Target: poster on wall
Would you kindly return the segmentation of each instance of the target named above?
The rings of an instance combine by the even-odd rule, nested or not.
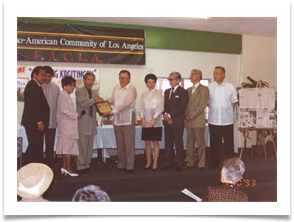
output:
[[[57,67],[51,66],[54,71],[54,75],[51,81],[59,86],[61,91],[62,91],[61,79],[66,76],[72,76],[76,81],[76,87],[79,88],[83,86],[83,75],[88,72],[94,73],[95,77],[95,82],[92,88],[92,89],[96,90],[99,95],[99,68],[71,67]],[[35,66],[17,66],[17,89],[19,89],[22,94],[24,90],[26,85],[31,78],[31,73]],[[72,99],[76,96],[73,92],[71,95]]]
[[[145,29],[135,29],[113,28],[65,24],[38,23],[32,22],[17,22],[17,61],[35,61],[80,63],[103,64],[126,64],[145,65]]]
[[[248,89],[240,89],[239,94],[239,98],[240,102],[239,107],[239,112],[238,127],[243,128],[275,128],[277,123],[276,124],[275,99],[275,88],[250,88]]]

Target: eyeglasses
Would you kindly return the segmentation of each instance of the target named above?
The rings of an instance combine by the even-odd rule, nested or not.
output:
[[[130,78],[126,77],[119,77],[119,79],[124,80],[128,80]]]
[[[169,81],[174,81],[175,79],[168,78]]]

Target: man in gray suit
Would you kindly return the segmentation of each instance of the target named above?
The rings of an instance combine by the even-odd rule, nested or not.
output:
[[[87,173],[91,171],[90,166],[90,161],[91,163],[94,141],[94,137],[97,133],[96,113],[96,109],[94,105],[98,100],[98,95],[97,91],[93,90],[92,87],[95,81],[95,75],[92,73],[86,73],[83,77],[84,86],[76,90],[75,95],[76,93],[76,104],[77,112],[80,113],[84,110],[86,112],[81,119],[78,120],[79,142],[79,154],[77,158],[77,172],[80,174]]]
[[[195,142],[197,142],[197,153],[198,171],[201,171],[205,169],[206,150],[205,141],[205,132],[206,122],[205,118],[204,111],[208,103],[209,95],[209,91],[207,87],[200,84],[200,80],[202,79],[202,72],[196,69],[192,69],[190,76],[190,79],[194,86],[188,88],[188,94],[189,100],[188,105],[186,109],[186,117],[185,115],[186,123],[187,136],[186,159],[186,167],[195,167]]]

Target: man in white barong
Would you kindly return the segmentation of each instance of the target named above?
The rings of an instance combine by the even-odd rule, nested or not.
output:
[[[111,111],[104,112],[103,116],[113,115],[113,123],[117,146],[118,158],[118,162],[116,170],[123,171],[127,174],[133,173],[134,169],[135,149],[135,134],[136,112],[135,108],[137,93],[135,86],[130,83],[131,79],[131,73],[127,70],[122,70],[119,74],[119,84],[114,87],[111,97],[107,99],[109,103],[114,105],[114,109]],[[101,97],[100,101],[104,100]]]

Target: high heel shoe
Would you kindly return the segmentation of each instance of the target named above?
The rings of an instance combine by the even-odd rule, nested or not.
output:
[[[157,170],[157,168],[152,168],[152,172],[156,172]]]
[[[151,163],[148,167],[144,167],[143,171],[144,170],[149,170],[151,167]]]
[[[70,173],[65,169],[63,169],[66,177],[66,175],[68,175],[72,177],[75,177],[79,175],[79,174],[74,173]]]
[[[65,174],[65,169],[63,168],[61,168],[61,173],[62,175]]]

